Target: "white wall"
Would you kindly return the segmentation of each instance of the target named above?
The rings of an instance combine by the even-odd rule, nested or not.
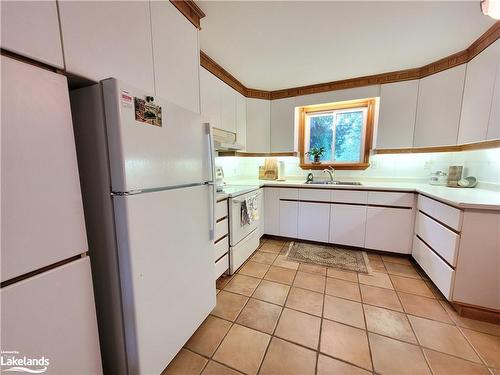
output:
[[[336,171],[336,177],[341,178],[388,178],[427,179],[430,173],[439,170],[447,171],[449,165],[464,165],[464,175],[477,177],[479,181],[484,182],[500,184],[500,149],[439,153],[401,154],[374,155],[370,157],[370,167],[363,171]],[[258,178],[258,166],[264,165],[264,158],[238,157],[218,157],[215,162],[223,167],[226,178],[229,181],[240,178]],[[299,159],[294,157],[281,157],[277,159],[285,162],[285,173],[287,178],[303,178],[308,172],[299,168]],[[321,170],[314,173],[321,174]]]

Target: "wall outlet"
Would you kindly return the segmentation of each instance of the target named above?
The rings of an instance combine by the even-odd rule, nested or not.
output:
[[[430,170],[432,164],[431,161],[425,161],[424,163],[424,167],[422,167],[426,170]]]

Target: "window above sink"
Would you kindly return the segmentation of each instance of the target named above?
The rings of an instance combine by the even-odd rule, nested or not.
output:
[[[299,107],[299,139],[300,165],[302,169],[322,169],[330,167],[337,169],[366,169],[369,165],[369,155],[372,143],[373,126],[375,114],[376,98],[357,100]],[[314,155],[318,150],[322,151],[320,156],[315,159]]]

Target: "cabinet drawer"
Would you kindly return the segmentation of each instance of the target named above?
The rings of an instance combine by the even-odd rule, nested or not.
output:
[[[230,274],[233,274],[252,254],[258,247],[260,243],[258,230],[254,230],[254,231],[238,243],[237,245],[230,248]]]
[[[437,287],[449,301],[451,300],[454,280],[455,271],[450,267],[419,239],[415,235],[413,245],[412,256],[422,268]]]
[[[228,218],[216,223],[215,228],[215,241],[216,241],[221,238],[228,233]]]
[[[339,190],[331,190],[331,201],[337,203],[348,203],[367,204],[367,196],[368,196],[366,191],[343,190],[337,189]]]
[[[463,212],[460,210],[429,198],[419,194],[418,201],[418,209],[426,213],[432,217],[455,230],[460,231],[462,226]]]
[[[326,202],[330,202],[331,193],[330,190],[322,189],[299,189],[299,199],[302,200],[315,201]]]
[[[229,251],[229,240],[227,236],[216,243],[214,245],[214,262]]]
[[[427,244],[452,266],[455,267],[456,263],[460,237],[459,235],[420,212],[418,212],[415,231]]]
[[[216,220],[218,220],[229,215],[228,214],[227,200],[222,200],[224,201],[217,202],[215,206],[215,212]]]
[[[299,189],[285,188],[279,188],[280,192],[279,195],[280,199],[289,199],[298,200],[299,196]]]
[[[389,192],[383,192],[370,191],[368,194],[368,204],[377,205],[389,206],[402,207],[409,207],[413,208],[415,205],[415,198],[413,193]]]
[[[215,279],[218,279],[229,267],[229,257],[227,253],[225,256],[218,260],[215,264]]]

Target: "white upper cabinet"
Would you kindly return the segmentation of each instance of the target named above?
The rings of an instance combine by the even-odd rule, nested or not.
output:
[[[169,1],[151,1],[152,38],[153,46],[155,85],[155,93],[159,96],[197,113],[200,113],[199,92],[199,58],[198,29],[191,24]]]
[[[200,67],[199,73],[200,75],[200,96],[201,112],[203,121],[209,121],[212,127],[221,128],[221,96],[219,92],[220,80],[204,68]]]
[[[148,92],[154,93],[153,59],[149,2],[135,1],[59,1],[59,7],[64,53],[67,71],[74,74],[96,81],[107,78],[112,77],[122,80],[131,85]]]
[[[237,133],[237,127],[236,123],[237,119],[237,92],[214,75],[207,70],[200,67],[200,86],[201,108],[202,117],[205,121],[209,121],[213,127],[236,133]]]
[[[487,140],[496,139],[500,139],[500,59],[498,60],[496,73],[495,80],[494,91],[492,97],[492,102],[487,133]],[[500,56],[500,39],[495,42],[497,52]]]
[[[64,68],[63,56],[60,35],[56,1],[1,1],[1,46],[2,48],[58,68]]]
[[[482,141],[486,139],[487,134],[495,82],[494,78],[498,69],[500,54],[500,39],[498,41],[486,49],[469,62],[467,67],[459,131],[458,140],[457,144],[461,144]]]
[[[270,103],[271,107],[270,112],[271,120],[271,152],[290,152],[294,151],[295,133],[295,97],[273,100]]]
[[[408,81],[381,85],[380,94],[380,105],[376,146],[378,148],[389,148],[412,147],[415,123],[419,81],[417,80]]]
[[[245,150],[246,146],[246,118],[247,114],[246,105],[246,97],[238,92],[236,94],[236,119],[237,139],[237,143],[241,145]]]
[[[431,75],[420,80],[416,120],[414,143],[414,147],[427,147],[432,146],[455,145],[457,141],[463,90],[465,76],[466,64],[462,65]]]
[[[221,128],[228,131],[236,133],[237,132],[236,125],[236,91],[232,88],[223,82],[219,80],[219,90],[221,97]]]
[[[246,151],[249,152],[270,152],[270,101],[267,100],[247,98],[247,118]]]

